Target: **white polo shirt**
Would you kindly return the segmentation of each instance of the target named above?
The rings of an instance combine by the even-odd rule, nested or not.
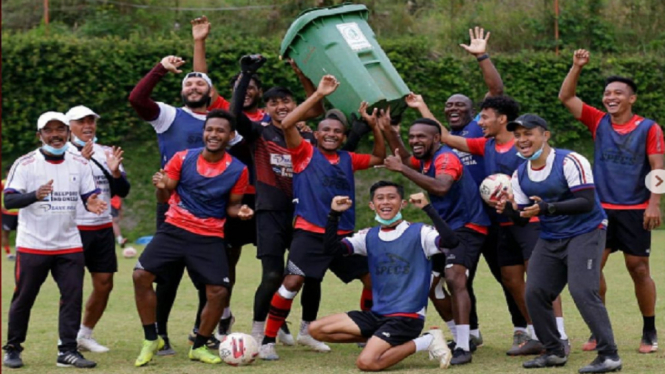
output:
[[[44,199],[21,209],[19,213],[16,247],[18,252],[29,253],[48,254],[52,255],[82,252],[82,244],[75,220],[78,205],[83,195],[88,195],[98,191],[88,161],[82,157],[66,153],[63,161],[57,162],[47,161],[40,151],[36,150],[18,159],[13,165],[8,177],[8,181],[5,192],[15,191],[19,193],[33,193],[41,186],[53,179],[53,192]]]

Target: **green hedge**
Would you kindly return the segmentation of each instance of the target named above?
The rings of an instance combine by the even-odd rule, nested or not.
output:
[[[34,134],[36,119],[41,112],[48,110],[66,111],[72,105],[85,104],[102,115],[99,129],[100,137],[107,144],[154,139],[152,128],[137,118],[126,98],[139,79],[165,55],[178,54],[191,61],[192,43],[175,39],[163,40],[76,39],[60,37],[40,37],[33,34],[12,34],[4,33],[2,48],[2,148],[3,158],[11,159],[33,148],[37,143]],[[536,112],[551,122],[556,142],[563,146],[588,148],[588,135],[556,99],[561,82],[570,66],[570,53],[563,52],[561,57],[547,54],[496,55],[493,59],[504,80],[507,93],[521,102],[523,112]],[[476,101],[483,97],[485,88],[477,63],[470,57],[461,59],[430,54],[426,41],[417,39],[380,41],[392,62],[414,92],[422,93],[436,114],[441,114],[446,97],[456,92],[464,92]],[[600,106],[603,78],[610,74],[623,74],[635,77],[641,92],[636,107],[637,113],[665,121],[665,97],[660,94],[665,71],[663,60],[652,57],[608,57],[593,56],[592,62],[584,71],[579,87],[580,96],[594,105]],[[227,80],[237,71],[237,60],[242,54],[261,51],[270,61],[261,71],[266,86],[279,84],[299,88],[298,94],[303,97],[292,70],[277,58],[279,41],[272,39],[212,41],[208,43],[209,69],[222,94],[228,94]],[[161,101],[179,105],[180,78],[170,74],[155,90],[154,97]],[[407,120],[415,117],[415,113],[407,113]]]

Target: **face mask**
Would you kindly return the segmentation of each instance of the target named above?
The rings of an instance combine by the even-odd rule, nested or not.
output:
[[[59,148],[55,148],[47,144],[43,144],[42,147],[43,150],[53,155],[58,156],[63,155],[66,151],[68,149],[69,145],[67,142],[63,147]]]
[[[82,147],[85,146],[86,142],[83,141],[74,135],[72,140],[74,143],[75,144]],[[94,136],[93,143],[96,143],[98,138]]]
[[[375,216],[375,220],[380,223],[380,224],[385,226],[389,226],[398,221],[402,219],[402,215],[400,210],[396,216],[389,220],[382,219],[378,214],[378,212]]]
[[[531,156],[530,157],[526,157],[522,155],[522,154],[518,152],[517,155],[520,158],[524,160],[527,160],[532,161],[537,159],[542,155],[544,148],[545,144],[543,144],[543,146]]]

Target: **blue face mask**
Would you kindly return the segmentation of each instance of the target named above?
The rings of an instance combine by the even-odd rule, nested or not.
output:
[[[83,141],[74,135],[72,140],[74,143],[75,144],[82,147],[85,146],[86,142]],[[93,143],[96,143],[98,138],[94,136]]]
[[[517,155],[520,158],[524,160],[532,161],[537,159],[542,155],[544,148],[545,144],[543,144],[543,146],[531,156],[530,157],[526,157],[522,155],[522,154],[518,152]]]
[[[378,212],[375,216],[375,220],[380,223],[380,224],[385,226],[389,226],[398,221],[402,219],[402,215],[400,210],[396,216],[389,220],[382,219],[378,214]]]
[[[47,144],[42,144],[42,149],[50,154],[57,156],[63,155],[66,151],[68,149],[69,145],[68,143],[65,143],[63,147],[59,148],[55,148]]]

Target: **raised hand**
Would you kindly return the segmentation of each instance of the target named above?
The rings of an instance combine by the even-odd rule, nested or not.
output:
[[[335,196],[332,201],[331,204],[331,209],[337,212],[343,212],[351,208],[353,204],[353,201],[347,196]]]
[[[573,59],[573,64],[581,68],[582,67],[588,63],[590,58],[590,52],[584,49],[579,49],[574,52]]]
[[[390,113],[390,105],[385,109],[380,109],[377,123],[380,129],[384,132],[390,131],[394,131],[395,133],[399,134],[399,123],[393,125],[392,120]]]
[[[107,207],[107,203],[103,200],[98,198],[98,194],[95,193],[90,196],[87,201],[86,204],[87,209],[91,212],[99,215],[106,211]]]
[[[155,187],[159,189],[163,189],[166,187],[166,183],[165,179],[166,175],[165,171],[163,169],[159,169],[161,170],[157,172],[153,175],[152,180],[152,182]]]
[[[418,95],[412,92],[406,96],[405,101],[408,107],[415,109],[418,109],[426,105],[421,95]]]
[[[384,161],[384,164],[387,169],[393,171],[400,172],[402,171],[404,166],[401,158],[399,155],[399,150],[395,148],[394,155],[386,157]]]
[[[377,119],[378,109],[374,108],[371,115],[367,113],[367,109],[369,105],[366,101],[362,101],[358,110],[363,120],[373,129],[377,126]]]
[[[299,132],[304,133],[313,133],[313,130],[307,125],[306,121],[300,121],[296,123],[296,126]]]
[[[120,173],[120,166],[123,160],[122,156],[124,152],[120,147],[113,146],[110,150],[106,152],[106,161],[110,171],[114,174],[114,177]]]
[[[167,70],[173,73],[178,74],[182,72],[182,70],[177,69],[185,63],[185,61],[181,57],[170,55],[172,56],[167,56],[162,59],[161,62],[162,66]]]
[[[461,44],[459,45],[463,48],[468,52],[473,55],[478,56],[482,55],[486,53],[487,43],[490,36],[490,32],[484,33],[484,29],[480,27],[476,26],[475,29],[469,29],[470,42],[469,45]]]
[[[254,73],[258,71],[258,69],[268,60],[260,54],[253,54],[251,55],[246,55],[241,57],[240,61],[241,71],[248,73]]]
[[[420,209],[422,209],[429,204],[429,202],[423,192],[421,192],[414,194],[410,195],[409,202],[415,206]]]
[[[248,220],[252,218],[254,214],[254,211],[250,208],[247,205],[243,204],[238,212],[238,218],[242,220]]]
[[[324,75],[321,79],[317,88],[317,92],[322,95],[326,96],[332,93],[336,90],[339,85],[339,83],[336,78],[332,75]]]
[[[47,196],[53,192],[53,180],[51,179],[45,184],[39,187],[36,192],[36,196],[38,200],[42,200],[46,198]]]
[[[81,150],[81,156],[88,160],[90,160],[92,156],[94,153],[93,148],[93,144],[94,144],[92,140],[89,140],[84,146]]]
[[[192,36],[195,41],[201,41],[206,39],[209,34],[210,30],[210,24],[208,21],[207,17],[203,15],[203,16],[196,18],[190,22],[192,26]]]
[[[300,76],[304,76],[304,74],[298,66],[294,60],[289,58],[287,61],[290,65],[294,71],[296,75]]]

